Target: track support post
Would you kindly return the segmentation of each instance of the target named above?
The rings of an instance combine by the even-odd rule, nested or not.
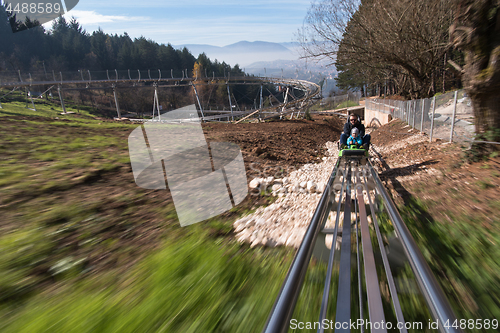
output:
[[[67,112],[65,106],[62,92],[61,87],[62,86],[58,85],[58,92],[60,99],[61,105],[63,110],[63,114],[66,114]]]
[[[155,108],[158,112],[158,120],[161,120],[160,108],[159,104],[158,91],[158,84],[156,83],[154,83],[154,94],[153,111],[153,118],[154,120],[155,112]]]
[[[191,84],[194,90],[200,110],[202,117],[202,122],[204,119],[204,115],[202,105],[200,101],[198,93],[195,85],[191,82]]]
[[[432,102],[432,109],[431,122],[430,137],[430,141],[428,142],[432,142],[433,134],[434,117],[436,105],[436,98],[434,95]]]
[[[117,94],[117,88],[115,84],[112,85],[113,90],[114,98],[117,111],[118,120],[119,119],[121,119],[121,114],[118,101]]]
[[[451,125],[450,138],[450,143],[453,142],[453,138],[454,126],[456,118],[456,113],[457,99],[458,91],[455,91],[454,96],[453,112]]]
[[[232,121],[234,122],[233,108],[232,105],[231,96],[229,86],[229,82],[228,80],[226,84],[227,86],[228,96],[229,100],[229,104],[231,113]]]

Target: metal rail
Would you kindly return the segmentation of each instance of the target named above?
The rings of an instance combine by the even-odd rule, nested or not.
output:
[[[446,328],[445,324],[451,325],[457,318],[454,313],[447,299],[430,269],[409,231],[402,219],[395,205],[383,185],[370,162],[370,172],[377,186],[377,190],[381,194],[384,204],[403,246],[406,255],[410,262],[410,264],[419,284],[421,290],[431,311],[433,318],[439,320],[439,327],[442,332],[462,332],[462,329],[450,327]]]
[[[340,160],[338,160],[322,195],[317,208],[313,216],[300,247],[297,252],[274,305],[263,332],[271,333],[274,332],[284,332],[288,331],[289,322],[294,310],[312,253],[315,241],[321,228],[327,220],[328,214],[332,206],[331,194],[333,193],[333,186],[340,162]]]
[[[335,332],[350,332],[351,323],[361,319],[373,323],[387,323],[370,327],[371,332],[386,332],[391,329],[397,329],[402,333],[406,333],[410,323],[405,322],[389,261],[378,225],[377,214],[384,208],[404,249],[403,253],[409,262],[433,319],[438,321],[439,332],[458,333],[463,330],[451,326],[457,318],[453,312],[449,303],[386,190],[371,163],[365,157],[345,156],[338,159],[301,244],[294,259],[263,330],[264,333],[287,332],[290,327],[292,316],[296,305],[311,256],[314,253],[318,260],[328,261],[328,266],[318,323],[317,332],[324,332],[324,320],[327,316],[327,309],[337,236],[339,225],[339,214],[343,206],[344,217],[340,258],[337,263],[339,271],[335,325]],[[383,307],[375,253],[379,250],[382,263],[378,265],[383,267],[390,293],[397,325],[389,327]],[[360,308],[360,318],[352,318],[351,310],[351,247],[352,237],[357,238],[354,244],[357,254],[359,300],[353,300]],[[324,229],[329,213],[332,209],[337,212],[334,230]],[[334,233],[331,250],[322,243],[325,233]],[[361,257],[364,269],[364,294],[361,284],[360,266]],[[368,304],[368,318],[363,318],[363,304]],[[360,253],[358,241],[358,220],[362,247]],[[371,234],[376,237],[379,247],[373,246]],[[352,203],[354,205],[355,219],[351,220]],[[350,236],[353,225],[356,229],[354,236]],[[332,204],[339,194],[336,205]],[[365,326],[357,327],[363,332]]]

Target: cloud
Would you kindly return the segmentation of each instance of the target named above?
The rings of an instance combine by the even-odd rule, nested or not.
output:
[[[72,10],[64,15],[65,19],[68,20],[72,17],[75,17],[80,24],[86,29],[92,31],[97,30],[98,27],[103,24],[120,24],[122,32],[127,30],[123,25],[125,23],[142,22],[150,20],[150,17],[144,16],[115,15],[104,15],[99,13],[95,11],[77,10]],[[51,29],[53,22],[54,21],[50,21],[42,25],[47,29]]]
[[[83,25],[88,24],[93,24],[108,23],[130,21],[141,21],[148,20],[150,17],[136,16],[125,16],[107,15],[103,15],[98,13],[94,11],[72,10],[65,15],[76,17],[79,23]]]

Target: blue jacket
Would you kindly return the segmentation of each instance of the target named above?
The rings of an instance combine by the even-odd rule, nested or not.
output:
[[[360,146],[363,144],[363,141],[361,136],[359,136],[355,138],[351,136],[349,136],[349,138],[347,140],[347,144],[350,145],[356,144]]]

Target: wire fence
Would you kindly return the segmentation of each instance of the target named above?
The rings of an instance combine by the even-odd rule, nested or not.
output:
[[[452,142],[472,142],[474,139],[475,131],[473,110],[470,99],[463,90],[460,90],[434,96],[433,98],[404,101],[385,99],[370,99],[365,101],[365,109],[389,114],[393,118],[397,118],[403,120],[412,127],[420,131],[429,135],[431,140],[435,138]]]

